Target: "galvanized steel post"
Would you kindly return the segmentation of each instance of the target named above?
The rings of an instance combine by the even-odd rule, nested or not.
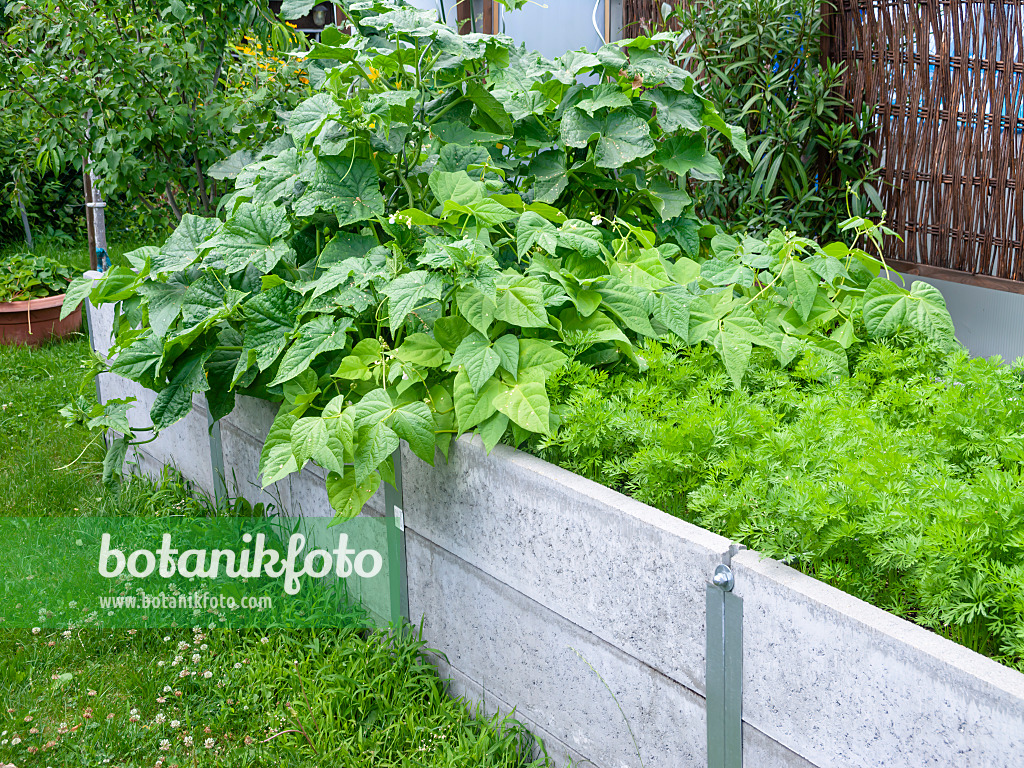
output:
[[[388,561],[388,573],[390,589],[391,619],[394,628],[397,632],[410,620],[404,513],[404,500],[402,474],[401,447],[393,455],[395,486],[385,482],[384,489],[385,508],[384,512],[387,529]]]
[[[706,586],[706,703],[708,768],[742,768],[742,599],[732,593],[734,578],[731,568],[722,564],[717,566],[712,579]]]

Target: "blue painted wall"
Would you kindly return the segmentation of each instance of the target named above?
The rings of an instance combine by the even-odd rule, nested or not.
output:
[[[609,2],[613,23],[612,38],[616,39],[622,37],[617,27],[621,19],[621,0],[540,0],[528,2],[522,9],[512,12],[502,10],[502,31],[517,41],[549,58],[560,56],[569,50],[584,48],[595,50],[603,44],[602,36],[592,23],[596,17],[598,30],[604,30],[604,3]],[[436,10],[441,0],[407,0],[411,5],[428,10]],[[456,17],[456,0],[443,0],[449,23],[453,24]],[[476,0],[475,6],[479,14],[480,1]]]

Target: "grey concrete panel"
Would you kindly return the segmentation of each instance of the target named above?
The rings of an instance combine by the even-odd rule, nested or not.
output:
[[[735,592],[744,600],[744,720],[817,765],[908,767],[953,766],[960,768],[1007,768],[1024,766],[1024,675],[756,553],[743,551],[731,560],[736,582]]]
[[[279,409],[279,404],[251,397],[239,396],[236,400],[236,405],[233,411],[221,419],[222,427],[229,426],[241,431],[262,443],[270,429]]]
[[[449,664],[479,686],[486,701],[490,697],[516,708],[517,715],[539,726],[574,753],[600,766],[640,766],[630,730],[635,734],[643,761],[649,768],[699,766],[705,764],[702,698],[576,625],[412,532],[407,539],[410,577],[410,609],[414,620],[422,616],[426,645],[443,651]]]
[[[243,497],[252,504],[262,503],[273,507],[274,513],[285,514],[290,507],[290,485],[287,479],[278,482],[264,489],[259,477],[259,462],[263,444],[263,438],[254,438],[247,433],[227,424],[222,421],[221,430],[226,488],[229,498]]]
[[[716,566],[728,558],[731,542],[531,456],[499,445],[488,457],[478,439],[466,437],[454,443],[447,466],[440,458],[435,469],[410,455],[403,459],[407,527],[533,600],[658,669],[699,694],[704,686],[704,585]]]
[[[157,439],[139,449],[145,455],[162,464],[175,468],[187,479],[208,493],[212,493],[212,469],[207,431],[207,416],[204,400],[200,397],[193,398],[193,410],[180,421],[164,430]],[[138,400],[128,412],[128,419],[133,428],[140,428],[152,425],[149,413],[157,394],[132,381],[110,373],[101,373],[99,377],[99,395],[101,402],[116,399],[134,397]],[[145,461],[140,461],[139,466],[149,476],[158,477],[160,473],[155,466],[148,466]]]
[[[515,716],[543,741],[546,751],[560,765],[581,763],[606,768],[639,765],[638,753],[647,767],[706,766],[704,699],[662,673],[412,532],[408,539],[411,609],[414,620],[422,615],[425,642],[443,653],[435,656],[441,674],[450,678],[450,691],[482,706],[487,715],[497,711]],[[748,725],[744,730],[744,752],[750,766],[757,768],[811,768],[809,763]]]

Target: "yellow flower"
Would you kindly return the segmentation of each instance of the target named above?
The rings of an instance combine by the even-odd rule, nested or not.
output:
[[[381,76],[381,72],[371,65],[370,64],[368,75],[371,81],[375,81]]]

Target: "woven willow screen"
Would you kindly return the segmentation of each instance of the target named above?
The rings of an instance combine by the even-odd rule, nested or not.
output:
[[[857,111],[864,102],[875,106],[878,130],[872,137],[884,175],[882,194],[889,225],[903,237],[902,243],[892,239],[887,255],[894,259],[981,275],[1024,281],[1024,0],[993,2],[874,0],[838,0],[839,6],[828,14],[832,34],[824,54],[846,64],[845,93]],[[633,36],[660,12],[660,0],[623,0],[625,35]]]
[[[827,54],[847,64],[846,95],[857,109],[864,101],[876,105],[879,130],[874,139],[884,173],[883,197],[892,227],[904,237],[904,243],[892,243],[891,257],[966,272],[1024,281],[1024,41],[1022,37],[1024,0],[1009,2],[887,2],[883,0],[845,0],[829,21],[833,34]]]
[[[663,0],[622,0],[622,37],[637,37],[644,33],[650,23],[661,18],[660,11]],[[679,4],[678,0],[673,4]]]

